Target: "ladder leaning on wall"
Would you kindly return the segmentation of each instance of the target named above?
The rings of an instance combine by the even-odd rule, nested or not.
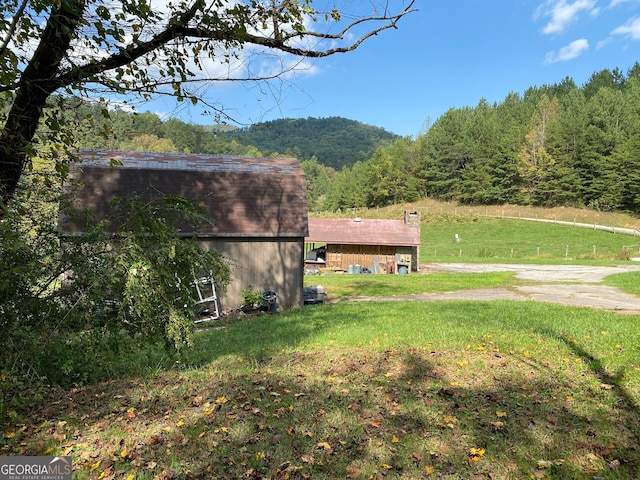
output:
[[[200,323],[215,320],[220,318],[219,302],[215,286],[215,280],[211,271],[209,275],[195,279],[193,285],[197,293],[198,299],[195,304],[195,316],[194,323]]]

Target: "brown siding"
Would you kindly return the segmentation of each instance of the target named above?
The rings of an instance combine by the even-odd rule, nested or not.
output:
[[[230,260],[232,282],[228,287],[226,295],[220,298],[221,307],[224,311],[239,307],[242,303],[241,291],[246,289],[250,286],[260,290],[271,290],[277,292],[277,301],[280,309],[286,309],[303,304],[303,255],[304,243],[302,239],[281,238],[273,239],[216,239],[200,239],[201,246],[207,250],[215,250]]]
[[[327,268],[337,270],[343,270],[347,271],[349,265],[357,265],[370,268],[374,265],[376,256],[383,273],[388,262],[395,264],[396,253],[402,253],[407,248],[388,246],[350,245],[327,245]]]

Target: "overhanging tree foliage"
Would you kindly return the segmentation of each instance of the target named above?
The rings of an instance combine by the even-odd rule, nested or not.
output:
[[[327,56],[356,49],[362,42],[383,30],[396,27],[399,20],[413,11],[414,0],[366,2],[367,11],[349,12],[334,8],[335,3],[309,0],[183,0],[156,2],[149,0],[7,0],[0,5],[0,92],[4,92],[0,137],[0,194],[5,204],[11,199],[34,151],[34,138],[41,125],[55,138],[64,127],[55,114],[48,114],[44,107],[55,92],[80,96],[135,93],[146,97],[156,94],[173,95],[181,100],[202,101],[203,82],[226,80],[257,80],[278,77],[288,70],[286,63],[277,71],[264,75],[239,76],[234,73],[241,63],[243,49],[255,48],[259,51],[289,54],[299,58]],[[214,106],[213,110],[224,117],[224,108]],[[228,65],[222,74],[209,72],[220,72],[219,65]],[[63,143],[70,144],[68,136]]]

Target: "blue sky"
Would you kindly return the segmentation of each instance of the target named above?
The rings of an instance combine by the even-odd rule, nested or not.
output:
[[[415,6],[420,10],[402,19],[397,30],[388,30],[368,40],[355,51],[315,60],[312,65],[281,82],[275,81],[269,84],[217,84],[208,89],[207,98],[226,107],[233,118],[245,124],[283,118],[340,116],[380,127],[403,136],[417,136],[424,128],[428,118],[432,123],[449,109],[476,105],[483,98],[491,103],[501,102],[509,92],[523,93],[528,87],[560,82],[568,76],[581,86],[598,70],[619,68],[624,74],[640,57],[640,0],[461,0],[454,2],[418,0]],[[173,108],[169,103],[149,104],[149,110],[172,115],[197,124],[213,123],[213,118],[201,114],[201,107]]]

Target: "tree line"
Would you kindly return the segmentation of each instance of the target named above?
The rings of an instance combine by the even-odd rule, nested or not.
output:
[[[310,198],[320,199],[315,206],[320,209],[334,210],[355,207],[371,207],[414,201],[424,196],[470,204],[512,204],[543,206],[574,206],[610,211],[640,212],[640,64],[636,62],[625,74],[618,69],[595,72],[584,85],[579,86],[569,77],[556,84],[528,88],[523,94],[509,93],[502,102],[490,104],[483,98],[475,107],[451,108],[416,139],[402,138],[379,148],[369,160],[335,172],[331,182],[320,181]]]
[[[104,148],[122,150],[129,150],[259,156],[292,156],[301,161],[316,159],[322,164],[337,170],[371,158],[377,148],[401,137],[378,127],[340,117],[318,118],[281,119],[255,124],[245,128],[239,128],[226,124],[199,125],[172,118],[164,120],[152,112],[136,113],[119,108],[106,111],[106,105],[99,103],[91,103],[75,98],[64,100],[65,108],[60,110],[59,116],[67,117],[67,123],[75,123],[77,146],[81,148]]]
[[[505,204],[584,207],[607,211],[640,212],[640,64],[636,63],[625,74],[618,69],[596,71],[583,86],[578,86],[569,76],[556,84],[531,87],[522,94],[510,93],[502,101],[490,104],[482,98],[475,107],[451,108],[416,138],[403,138],[379,128],[339,117],[277,120],[239,129],[226,126],[206,126],[190,124],[174,119],[163,121],[153,113],[133,114],[122,109],[101,115],[104,106],[93,104],[64,110],[66,115],[76,115],[81,123],[92,119],[92,128],[80,129],[78,145],[83,147],[267,156],[287,155],[298,158],[307,177],[309,209],[334,211],[347,208],[376,207],[414,201],[424,196],[470,204]]]

